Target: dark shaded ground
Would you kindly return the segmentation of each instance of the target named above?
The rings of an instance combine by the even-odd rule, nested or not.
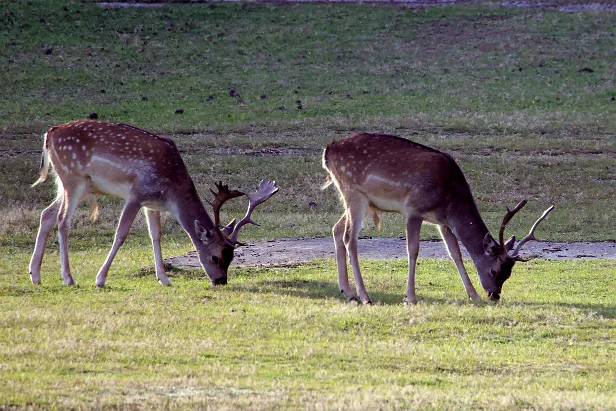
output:
[[[576,0],[516,1],[509,1],[505,0],[500,2],[501,5],[506,7],[537,8],[567,12],[596,11],[616,11],[616,5],[613,0],[596,0],[592,1],[584,0]],[[350,3],[382,3],[400,5],[419,8],[423,7],[440,6],[454,4],[469,3],[471,0],[253,0],[248,2],[257,3],[271,3],[275,4],[296,3],[329,3],[333,2]],[[180,1],[164,2],[159,2],[155,0],[135,0],[123,2],[99,2],[101,6],[108,7],[160,7],[166,4],[180,4],[185,2]],[[219,0],[226,2],[246,2],[245,0]]]
[[[293,238],[263,241],[238,248],[233,264],[257,266],[287,266],[309,261],[315,258],[334,258],[334,247],[332,238]],[[582,258],[605,259],[616,259],[616,242],[530,242],[524,248],[526,257],[534,257],[548,259],[573,259]],[[361,238],[359,244],[360,258],[383,259],[406,259],[406,242],[404,238]],[[444,244],[440,241],[422,241],[420,248],[419,258],[448,258]],[[177,266],[192,267],[200,267],[196,254],[193,252],[186,255],[167,259],[166,262]],[[463,248],[463,255],[469,256]]]

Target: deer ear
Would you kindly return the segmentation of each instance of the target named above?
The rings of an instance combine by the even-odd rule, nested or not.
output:
[[[489,233],[487,233],[484,238],[483,240],[483,244],[484,250],[485,255],[495,257],[499,255],[500,253],[500,249],[499,245]]]
[[[235,227],[236,223],[236,219],[234,218],[229,224],[221,229],[221,230],[227,237],[231,235]]]
[[[214,235],[212,231],[207,229],[197,220],[196,219],[194,223],[195,225],[195,229],[197,236],[200,240],[204,242],[208,242],[212,239]]]
[[[512,250],[514,246],[516,238],[514,237],[516,236],[511,236],[511,238],[505,243],[505,247],[508,252]]]

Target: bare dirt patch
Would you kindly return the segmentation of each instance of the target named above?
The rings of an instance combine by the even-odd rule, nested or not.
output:
[[[309,261],[316,258],[334,258],[334,247],[332,238],[287,238],[253,243],[238,249],[233,264],[255,266],[292,266]],[[591,259],[616,259],[616,242],[556,242],[542,241],[540,242],[529,242],[525,247],[524,256],[554,260]],[[361,258],[376,259],[406,259],[406,241],[403,237],[397,238],[380,238],[364,237],[359,240],[359,253]],[[442,241],[421,241],[419,258],[448,258],[447,252]],[[185,255],[167,259],[166,262],[176,266],[187,267],[200,267],[196,254],[192,252]],[[463,250],[464,257],[469,258],[468,254]]]

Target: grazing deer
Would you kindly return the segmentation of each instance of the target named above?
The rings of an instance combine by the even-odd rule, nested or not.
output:
[[[198,196],[195,186],[173,141],[125,124],[87,120],[71,122],[53,127],[45,135],[39,178],[33,186],[46,180],[51,163],[57,175],[58,196],[41,214],[40,226],[29,268],[32,283],[41,284],[40,270],[48,234],[57,222],[61,263],[61,275],[67,285],[75,284],[70,272],[68,254],[68,234],[72,217],[79,203],[85,198],[89,198],[94,219],[98,211],[96,195],[120,196],[125,202],[112,247],[96,278],[96,285],[103,288],[111,264],[118,250],[125,240],[131,225],[139,210],[143,207],[155,255],[155,270],[159,282],[164,285],[170,284],[164,268],[160,245],[161,231],[160,211],[169,211],[187,233],[196,249],[201,264],[214,285],[227,284],[227,270],[234,256],[234,249],[242,243],[237,241],[239,230],[247,223],[255,224],[250,217],[254,208],[279,191],[274,181],[262,180],[256,193],[249,195],[236,190],[230,190],[221,182],[216,185],[218,192],[211,190],[215,197],[212,203],[215,220],[211,220]],[[220,226],[220,208],[226,200],[245,195],[249,198],[248,212],[237,224],[235,219],[225,227]]]
[[[512,210],[508,209],[501,226],[498,243],[490,234],[480,215],[468,184],[461,170],[451,156],[428,147],[395,136],[375,134],[360,134],[342,140],[333,142],[323,151],[323,166],[331,176],[331,180],[338,188],[345,206],[345,213],[333,227],[339,286],[345,297],[354,301],[372,303],[362,280],[357,254],[358,238],[364,217],[371,215],[379,228],[378,211],[397,212],[405,216],[408,254],[408,279],[405,302],[416,303],[415,284],[415,269],[419,246],[420,230],[423,220],[437,225],[450,255],[457,267],[468,295],[473,300],[480,299],[464,267],[458,240],[466,247],[477,269],[480,281],[489,299],[495,301],[499,299],[503,283],[510,277],[515,261],[526,261],[519,256],[520,249],[528,240],[535,240],[534,233],[537,226],[554,207],[548,208],[532,227],[528,236],[521,240],[513,251],[515,236],[504,242],[504,230],[511,218],[527,203],[525,199]],[[347,265],[347,253],[353,272],[359,299],[354,294],[348,282]]]

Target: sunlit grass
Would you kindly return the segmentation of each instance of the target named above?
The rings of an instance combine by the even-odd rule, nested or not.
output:
[[[422,260],[418,270],[418,306],[402,305],[406,272],[405,262],[364,261],[365,281],[376,305],[359,307],[343,300],[338,293],[333,259],[291,268],[265,269],[232,267],[229,286],[213,289],[198,270],[171,270],[172,288],[159,286],[152,271],[140,271],[152,257],[149,247],[129,243],[120,253],[104,290],[94,288],[94,277],[105,252],[79,251],[72,254],[77,287],[64,287],[58,272],[57,254],[46,257],[42,286],[31,286],[25,270],[28,254],[15,252],[11,262],[0,267],[0,308],[2,315],[0,335],[1,387],[2,404],[70,407],[135,406],[142,409],[163,408],[168,406],[264,409],[286,407],[361,409],[378,407],[429,408],[474,407],[496,409],[525,408],[601,408],[615,403],[613,338],[616,300],[613,280],[616,268],[612,262],[534,262],[521,265],[507,285],[500,304],[468,302],[452,262],[445,260]]]

